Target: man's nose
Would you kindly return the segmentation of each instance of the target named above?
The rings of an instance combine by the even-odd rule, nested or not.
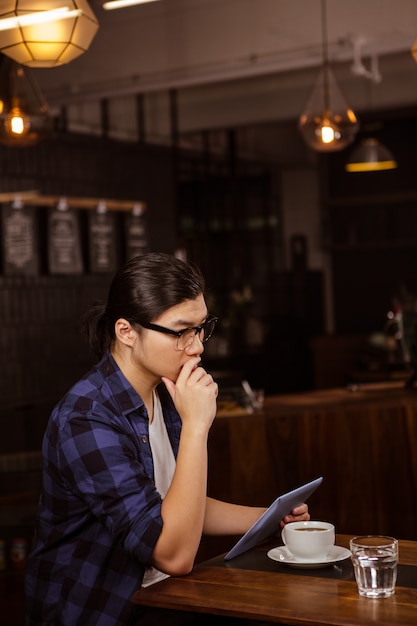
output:
[[[204,351],[204,346],[202,342],[198,333],[196,333],[193,337],[191,342],[186,348],[187,353],[192,354],[196,354],[198,355],[203,353]]]

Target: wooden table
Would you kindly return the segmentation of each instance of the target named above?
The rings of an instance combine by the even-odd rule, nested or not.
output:
[[[292,568],[271,560],[266,556],[267,550],[279,544],[276,539],[225,563],[222,555],[196,566],[188,576],[167,579],[150,587],[137,591],[134,597],[135,604],[151,607],[224,616],[298,626],[414,626],[417,622],[417,542],[400,540],[398,578],[395,595],[385,599],[367,599],[359,596],[350,558],[324,569],[306,570]],[[348,548],[349,535],[337,535],[336,544]]]

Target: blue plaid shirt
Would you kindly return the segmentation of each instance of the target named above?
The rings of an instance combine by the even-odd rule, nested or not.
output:
[[[43,485],[40,499],[34,546],[28,560],[26,576],[26,606],[27,624],[31,626],[107,626],[126,625],[133,614],[132,596],[140,586],[162,528],[161,499],[155,487],[152,456],[149,441],[148,416],[143,402],[123,375],[111,355],[107,353],[95,367],[75,385],[55,408],[48,423],[43,444]],[[178,451],[181,421],[165,388],[162,384],[159,391],[169,437],[176,457]]]

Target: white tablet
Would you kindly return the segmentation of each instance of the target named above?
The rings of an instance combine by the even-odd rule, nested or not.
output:
[[[289,492],[278,497],[262,515],[223,558],[229,560],[254,547],[278,531],[280,527],[280,521],[296,507],[304,503],[323,481],[323,476],[312,481]]]

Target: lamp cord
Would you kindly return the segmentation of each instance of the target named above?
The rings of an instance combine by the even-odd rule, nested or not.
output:
[[[48,114],[49,108],[45,98],[36,81],[29,70],[25,72],[26,77],[35,95],[38,100],[39,107],[42,114]]]
[[[327,23],[327,11],[326,0],[321,0],[322,36],[322,47],[323,69],[323,75],[324,107],[326,115],[327,115],[330,109],[329,92],[329,67],[328,46]]]

